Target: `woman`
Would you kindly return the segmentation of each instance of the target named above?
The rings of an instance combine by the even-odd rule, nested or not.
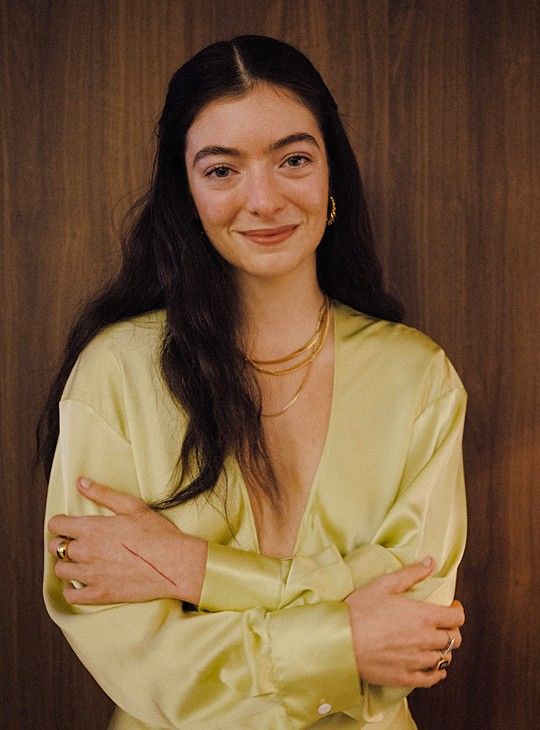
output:
[[[50,477],[45,598],[48,609],[87,668],[118,705],[112,728],[304,728],[318,723],[331,727],[415,728],[404,698],[412,687],[433,685],[445,677],[452,649],[459,647],[463,610],[453,599],[456,569],[464,546],[465,522],[460,447],[465,399],[463,387],[441,349],[421,333],[399,324],[400,308],[384,290],[374,251],[357,165],[330,93],[309,61],[293,47],[267,37],[245,36],[205,48],[173,75],[159,126],[159,146],[152,185],[127,244],[121,274],[82,315],[70,338],[66,358],[41,425],[41,448]],[[59,436],[55,409],[60,398]]]

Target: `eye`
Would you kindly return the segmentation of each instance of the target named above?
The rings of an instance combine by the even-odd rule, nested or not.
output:
[[[293,155],[289,157],[285,160],[285,163],[288,167],[295,168],[303,167],[311,161],[307,156],[296,154],[298,155]]]
[[[218,179],[225,179],[229,177],[232,172],[230,168],[223,166],[217,166],[210,169],[204,173],[206,178],[207,177]]]

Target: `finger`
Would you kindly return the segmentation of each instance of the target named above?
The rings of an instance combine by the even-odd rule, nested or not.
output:
[[[85,586],[78,588],[76,588],[69,583],[64,587],[63,592],[64,598],[68,604],[73,604],[88,605],[96,602],[97,600],[95,592],[91,586]]]
[[[430,670],[415,669],[410,671],[405,670],[393,676],[392,682],[391,686],[400,687],[407,687],[412,688],[419,687],[428,688],[444,679],[447,675],[445,670],[438,670],[434,669]]]
[[[87,555],[80,540],[69,538],[69,542],[66,551],[67,559],[58,562],[69,563],[76,563],[85,562]],[[48,542],[48,552],[58,558],[57,549],[59,545],[60,545],[64,538],[55,538]]]
[[[95,533],[103,521],[107,521],[111,518],[99,515],[68,516],[64,515],[55,515],[49,522],[47,526],[49,531],[58,536],[48,543],[57,545],[62,539],[79,540],[86,535]]]
[[[430,605],[430,609],[432,609],[431,617],[437,627],[449,631],[461,626],[464,624],[465,618],[463,608],[459,602],[455,601],[449,606],[438,606]]]
[[[63,536],[52,538],[48,543],[47,548],[49,553],[58,558],[57,549],[63,541],[67,539],[69,541],[68,546],[68,550],[66,549],[67,559],[63,559],[67,562],[71,560],[71,554],[68,552],[70,545],[73,540],[72,538],[67,538]]]
[[[68,581],[76,580],[86,584],[89,580],[89,574],[87,566],[74,562],[62,561],[58,561],[55,566],[55,573],[57,577],[63,580]]]
[[[70,537],[75,537],[75,533],[77,530],[77,518],[71,517],[63,514],[59,514],[52,517],[49,521],[47,527],[48,531],[56,535],[63,537],[69,536]]]
[[[433,686],[447,677],[447,673],[446,670],[437,670],[426,671],[428,672],[420,670],[415,672],[411,672],[409,676],[409,686],[414,687],[419,687],[428,688]]]
[[[109,601],[109,593],[103,588],[93,585],[85,585],[83,581],[79,582],[80,587],[75,588],[70,582],[63,588],[63,594],[66,601],[71,604],[88,605],[98,605],[102,607],[106,605],[113,605],[113,601]]]
[[[56,538],[54,538],[48,542],[47,547],[48,552],[52,555],[57,557],[56,549],[62,540],[55,537]]]
[[[80,477],[77,482],[80,492],[87,498],[98,504],[107,508],[117,514],[133,514],[148,509],[147,505],[140,499],[131,495],[121,493],[108,486],[93,481],[85,477]]]
[[[437,670],[439,663],[443,660],[448,660],[449,664],[451,660],[451,654],[443,655],[439,650],[432,651],[426,650],[422,651],[418,650],[408,657],[404,663],[407,670],[415,672],[419,670],[426,672],[430,672]]]
[[[423,652],[416,665],[415,670],[419,667],[424,671],[442,671],[437,668],[441,661],[446,661],[449,666],[452,661],[452,653],[443,654],[439,651]]]
[[[461,633],[458,628],[450,630],[437,630],[436,645],[435,641],[430,644],[431,648],[440,649],[440,653],[445,653],[445,650],[450,651],[458,649],[461,645],[462,642]],[[453,639],[453,643],[450,649],[446,650],[450,640]]]
[[[454,600],[451,605],[451,607],[456,608],[460,611],[461,621],[460,626],[464,625],[465,619],[465,613],[464,608],[460,601],[458,600]]]
[[[422,560],[400,569],[384,575],[380,580],[390,592],[398,594],[406,591],[420,581],[424,579],[432,573],[435,565],[433,558],[427,557]]]

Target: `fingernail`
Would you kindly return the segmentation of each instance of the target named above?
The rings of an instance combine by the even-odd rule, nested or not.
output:
[[[90,487],[92,483],[92,481],[85,477],[83,477],[79,479],[79,485],[82,489],[86,489]]]
[[[427,568],[427,567],[431,567],[433,564],[433,560],[432,558],[428,556],[429,557],[424,558],[422,562],[423,566]]]

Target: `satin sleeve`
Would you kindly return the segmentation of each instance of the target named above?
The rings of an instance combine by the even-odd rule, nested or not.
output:
[[[387,572],[401,568],[427,555],[435,559],[436,566],[433,575],[418,584],[409,592],[410,598],[449,606],[454,596],[457,569],[463,553],[466,539],[466,507],[462,455],[462,438],[467,396],[461,385],[441,394],[418,415],[413,425],[406,461],[395,501],[369,543],[358,547],[343,557],[332,545],[313,556],[296,555],[291,561],[280,561],[246,553],[246,563],[252,573],[257,573],[257,584],[263,588],[258,598],[269,608],[328,600],[341,601],[353,590]],[[207,605],[217,610],[220,596],[234,597],[239,609],[244,599],[238,578],[241,562],[237,562],[234,571],[228,570],[228,559],[234,549],[213,545],[209,552],[209,563],[202,596]],[[360,713],[354,715],[368,722],[375,722],[383,717],[387,709],[412,690],[375,686],[361,681],[363,700]],[[242,561],[242,555],[235,555],[235,561]]]
[[[361,700],[347,609],[341,601],[328,601],[267,611],[252,594],[253,606],[242,610],[225,609],[218,612],[186,611],[174,600],[156,600],[143,603],[92,606],[70,605],[63,598],[62,583],[54,573],[55,558],[45,551],[44,597],[47,609],[85,666],[113,701],[131,716],[148,725],[161,728],[186,727],[214,727],[218,717],[229,727],[240,727],[246,717],[261,715],[260,727],[274,727],[275,712],[282,712],[288,727],[304,727],[317,720],[321,698],[338,710],[358,705]],[[84,473],[121,491],[138,495],[138,480],[130,442],[87,404],[65,399],[60,405],[60,434],[49,486],[45,521],[55,514],[107,514],[105,510],[80,497],[75,480]]]
[[[325,600],[342,600],[354,589],[366,584],[386,572],[398,569],[428,555],[435,557],[436,569],[433,576],[425,580],[409,592],[412,597],[441,604],[450,603],[453,598],[457,568],[463,553],[466,536],[466,508],[461,446],[467,396],[463,387],[457,387],[439,396],[415,420],[410,441],[408,456],[395,502],[369,543],[358,547],[343,557],[332,544],[312,555],[297,554],[291,559],[277,559],[210,542],[200,607],[210,611],[218,611],[229,605],[240,611],[258,604],[269,610],[294,604],[300,600],[310,603]],[[244,576],[249,576],[248,589],[244,586]]]
[[[466,538],[466,506],[462,454],[462,438],[467,397],[464,388],[460,387],[443,394],[427,407],[416,419],[410,444],[409,455],[395,503],[376,533],[371,544],[346,558],[355,585],[361,585],[382,573],[401,568],[429,554],[435,559],[434,574],[417,584],[408,592],[411,598],[440,605],[449,605],[454,598],[457,570],[464,551]],[[382,718],[388,707],[400,700],[412,690],[371,685],[362,681],[362,689],[365,699],[362,708],[362,719],[372,722]]]

